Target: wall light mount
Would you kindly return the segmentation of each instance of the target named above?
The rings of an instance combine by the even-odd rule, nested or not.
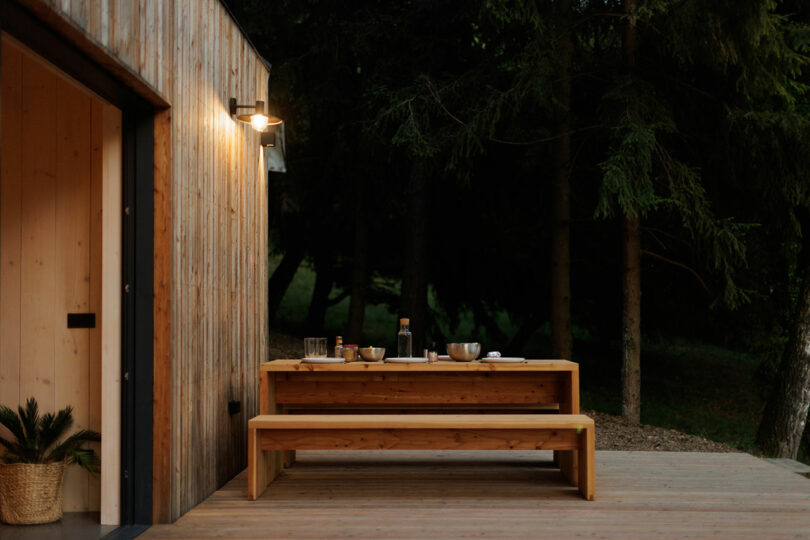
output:
[[[277,125],[269,125],[265,130],[261,132],[260,143],[262,147],[276,147]]]
[[[270,126],[278,125],[282,123],[281,119],[267,114],[264,101],[257,100],[254,105],[238,105],[236,98],[229,98],[229,109],[230,115],[239,121],[246,123],[250,123],[256,131],[263,132]],[[251,111],[240,115],[240,109],[250,109]]]

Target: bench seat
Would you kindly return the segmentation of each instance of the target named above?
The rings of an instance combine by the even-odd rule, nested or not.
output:
[[[594,421],[586,415],[492,414],[342,414],[338,415],[321,414],[317,415],[259,415],[248,422],[248,498],[254,501],[281,470],[282,450],[362,449],[433,450],[533,450],[537,449],[571,451],[577,454],[578,473],[575,484],[584,498],[594,500]]]

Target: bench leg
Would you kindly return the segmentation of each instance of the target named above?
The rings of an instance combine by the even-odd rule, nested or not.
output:
[[[593,425],[582,430],[579,435],[580,449],[578,452],[578,487],[580,492],[585,499],[590,501],[594,500],[595,494],[595,435]]]
[[[284,467],[286,468],[291,467],[295,463],[296,459],[296,450],[288,450],[284,452]]]
[[[577,450],[560,450],[557,454],[557,462],[561,472],[566,479],[574,486],[578,485],[578,465],[579,463]]]
[[[281,451],[262,451],[260,447],[259,434],[259,430],[255,429],[248,429],[248,466],[247,470],[248,478],[248,500],[255,500],[263,493],[267,486],[281,472],[283,456]]]

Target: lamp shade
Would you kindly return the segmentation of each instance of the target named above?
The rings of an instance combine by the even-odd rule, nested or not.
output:
[[[261,132],[265,130],[267,126],[278,125],[282,123],[282,119],[266,114],[264,101],[256,101],[255,107],[244,105],[238,105],[235,98],[229,99],[229,106],[231,114],[237,120],[245,123],[249,123],[253,126],[255,130]],[[250,109],[253,108],[253,112],[242,114],[237,114],[237,109]]]

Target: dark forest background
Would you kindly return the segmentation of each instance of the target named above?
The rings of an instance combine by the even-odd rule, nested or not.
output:
[[[285,120],[287,174],[269,174],[271,258],[269,306],[273,329],[300,335],[341,334],[351,343],[393,345],[397,316],[411,316],[416,349],[453,340],[482,341],[486,350],[533,357],[569,356],[582,364],[584,405],[640,420],[669,425],[770,454],[796,456],[810,393],[810,213],[810,30],[810,3],[802,1],[704,0],[530,0],[290,1],[228,0],[227,4],[271,67],[270,109]]]

